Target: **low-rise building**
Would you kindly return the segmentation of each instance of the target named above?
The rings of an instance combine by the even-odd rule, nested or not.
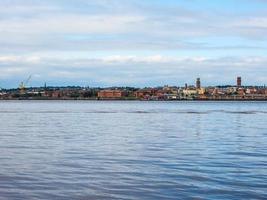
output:
[[[148,99],[154,96],[156,96],[157,91],[156,89],[148,88],[143,88],[145,89],[141,89],[135,92],[135,97],[139,99]]]
[[[127,92],[120,90],[102,90],[98,92],[98,98],[103,99],[117,99],[121,98],[126,97],[127,93]]]

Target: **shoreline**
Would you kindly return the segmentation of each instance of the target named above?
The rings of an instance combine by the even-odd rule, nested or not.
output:
[[[19,99],[0,99],[0,103],[2,101],[101,101],[105,102],[112,101],[126,101],[133,102],[131,101],[148,102],[267,102],[267,99],[204,99],[206,100],[200,99],[194,99],[186,100],[188,99],[170,100],[152,100],[134,99],[78,99],[72,98],[74,99],[68,98],[26,98],[21,98]]]

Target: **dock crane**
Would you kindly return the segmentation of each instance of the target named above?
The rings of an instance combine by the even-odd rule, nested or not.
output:
[[[21,82],[19,86],[20,91],[23,92],[25,91],[26,87],[30,80],[32,76],[31,74],[26,80]]]

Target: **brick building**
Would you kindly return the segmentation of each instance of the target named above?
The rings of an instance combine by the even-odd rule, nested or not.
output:
[[[102,90],[98,92],[98,98],[105,99],[116,99],[126,97],[127,93],[126,91],[118,90]]]
[[[145,99],[149,98],[153,96],[157,96],[156,95],[157,90],[156,89],[148,88],[144,88],[146,89],[141,89],[135,92],[135,97],[139,99]]]

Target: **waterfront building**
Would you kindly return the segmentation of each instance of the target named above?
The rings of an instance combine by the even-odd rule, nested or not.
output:
[[[52,98],[61,98],[63,95],[61,91],[59,90],[54,90],[56,91],[52,91],[50,95],[51,95]]]
[[[98,98],[109,99],[107,98],[113,99],[126,97],[127,93],[125,91],[119,90],[102,90],[98,92]]]
[[[237,92],[239,96],[244,96],[245,94],[245,90],[243,88],[239,88]]]
[[[197,90],[193,88],[186,88],[188,89],[184,89],[183,92],[184,97],[188,97],[191,98],[196,96],[197,94]]]
[[[206,91],[205,88],[198,88],[197,91],[198,95],[204,95]]]
[[[230,95],[233,94],[235,94],[237,91],[237,87],[228,87],[226,93]]]
[[[150,96],[155,96],[157,91],[156,89],[150,88],[143,88],[145,89],[141,89],[135,92],[135,97],[139,99],[146,99],[152,97]]]

